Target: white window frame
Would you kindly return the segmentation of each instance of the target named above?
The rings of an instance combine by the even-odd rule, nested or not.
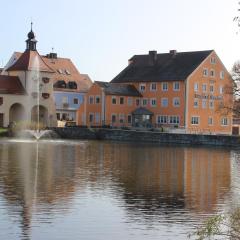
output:
[[[91,94],[88,99],[89,99],[88,103],[90,104],[94,104],[95,103],[94,98],[93,94],[92,96]],[[91,101],[92,98],[92,103]]]
[[[146,84],[144,83],[140,83],[139,86],[139,91],[141,92],[145,92],[146,90]]]
[[[173,115],[169,116],[169,124],[180,124],[180,117],[176,115]],[[174,122],[171,121],[173,118]]]
[[[111,115],[111,123],[118,123],[117,122],[118,118],[117,120],[117,114],[113,113]],[[116,121],[114,122],[112,120],[113,116],[115,116]]]
[[[125,103],[125,97],[121,96],[119,98],[119,105],[124,105]],[[121,103],[121,99],[123,99],[123,103]]]
[[[161,86],[162,84],[162,91],[164,91],[164,92],[168,91],[168,82],[162,82]]]
[[[207,108],[207,99],[202,99],[202,108],[205,109]]]
[[[219,94],[223,94],[224,90],[223,92],[223,86],[221,86],[223,85],[219,86]]]
[[[214,85],[212,84],[210,84],[209,88],[209,92],[212,93],[214,93]]]
[[[168,107],[168,98],[161,98],[161,106],[165,108],[166,107]],[[166,101],[166,105],[162,104],[165,102],[163,101]]]
[[[178,80],[177,82],[173,82],[173,91],[180,91],[180,83]],[[179,88],[176,88],[176,84],[178,87]]]
[[[212,126],[213,124],[213,118],[214,117],[210,116],[208,118],[208,125]],[[210,120],[211,118],[211,122]]]
[[[112,106],[113,105],[117,105],[117,97],[116,96],[112,96],[111,101]],[[115,103],[113,103],[113,101],[115,98]]]
[[[151,97],[150,102],[151,107],[157,107],[157,99],[156,98],[152,98]],[[155,101],[155,104],[153,104],[153,101]]]
[[[191,125],[199,125],[200,123],[200,117],[198,116],[192,116],[191,119]]]
[[[207,92],[207,84],[203,83],[202,86],[202,92]]]
[[[220,71],[220,79],[224,79],[225,75],[225,73],[222,69],[222,71]]]
[[[157,115],[156,118],[156,123],[159,124],[168,124],[168,116],[166,115]]]
[[[206,77],[208,76],[208,70],[209,69],[205,68],[203,70],[203,76]]]
[[[99,104],[101,103],[101,100],[99,95],[98,95],[96,96],[95,97],[95,104]],[[99,98],[99,102],[97,103],[97,98]]]
[[[211,77],[215,77],[215,70],[214,69],[210,69],[209,76]]]
[[[142,106],[147,106],[148,104],[148,98],[143,98],[142,101]],[[146,104],[144,104],[145,101]]]
[[[119,123],[124,123],[125,121],[125,114],[121,113],[119,115]]]
[[[198,92],[198,88],[199,90],[198,86],[199,87],[198,84],[199,83],[194,83],[194,92]]]
[[[132,97],[128,97],[127,102],[128,106],[132,106],[133,104],[133,98]]]
[[[209,100],[209,109],[214,109],[214,101],[213,100]],[[212,103],[212,104],[211,105],[211,103]]]
[[[194,108],[198,108],[199,106],[199,99],[198,98],[194,98],[194,102],[193,106]],[[195,104],[196,103],[198,104]]]
[[[150,91],[154,92],[157,91],[157,83],[153,82],[155,83],[151,83],[150,86]],[[152,87],[155,86],[155,89]]]
[[[173,107],[180,107],[180,98],[178,97],[174,97],[173,100]],[[177,100],[178,104],[176,106],[176,102]]]
[[[221,120],[221,126],[228,126],[229,125],[229,121],[227,117],[222,117]]]
[[[210,59],[210,63],[212,64],[216,64],[216,57],[212,56]]]

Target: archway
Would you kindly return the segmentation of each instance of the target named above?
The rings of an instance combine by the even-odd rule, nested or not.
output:
[[[48,112],[47,108],[41,105],[39,107],[39,121],[42,125],[47,126],[48,120]],[[38,122],[38,106],[36,105],[32,108],[31,113],[31,121],[36,122]]]
[[[17,122],[22,121],[26,119],[26,113],[23,105],[19,104],[20,103],[16,103],[14,104],[10,107],[9,114],[9,123],[13,122]]]

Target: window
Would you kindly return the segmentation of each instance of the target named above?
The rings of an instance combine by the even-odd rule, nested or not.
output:
[[[95,113],[95,121],[97,124],[100,123],[100,113]]]
[[[195,98],[194,101],[194,108],[198,108],[199,104],[198,103],[198,99]]]
[[[70,75],[71,74],[69,70],[65,69],[65,73],[68,75]]]
[[[207,92],[207,85],[206,84],[202,84],[202,90],[203,92]]]
[[[120,103],[121,105],[124,104],[124,97],[120,97]]]
[[[222,94],[223,94],[223,86],[220,86],[219,89],[219,93]]]
[[[207,106],[207,100],[206,99],[202,99],[202,108],[204,108],[204,110]]]
[[[214,118],[210,117],[208,119],[208,125],[213,125],[213,119]]]
[[[228,119],[225,117],[224,116],[221,120],[221,125],[223,126],[227,126],[228,124]]]
[[[147,106],[148,102],[148,100],[149,99],[145,98],[143,99],[142,100],[142,106]]]
[[[3,97],[0,97],[0,105],[4,104],[3,103]]]
[[[68,103],[68,97],[67,96],[63,96],[62,98],[62,102],[63,104]]]
[[[132,116],[130,115],[128,115],[127,118],[128,123],[131,124],[132,122]]]
[[[178,97],[174,97],[176,98],[173,98],[173,106],[175,107],[179,107],[180,105],[180,99]]]
[[[120,123],[124,123],[124,118],[125,118],[124,114],[119,114],[119,121]]]
[[[194,91],[197,92],[198,90],[198,83],[194,83]]]
[[[150,91],[156,91],[157,89],[157,84],[155,83],[151,83],[150,87]]]
[[[198,125],[199,123],[199,117],[195,116],[192,116],[191,120],[191,124],[194,125]]]
[[[93,104],[94,102],[94,97],[93,96],[89,96],[89,104]]]
[[[60,113],[56,113],[57,119],[58,120],[60,120]]]
[[[156,99],[154,98],[152,98],[151,101],[151,105],[152,107],[156,107],[157,103]]]
[[[112,104],[116,104],[117,102],[116,97],[114,96],[112,96]]]
[[[74,98],[73,101],[74,104],[78,104],[79,103],[78,98]]]
[[[180,89],[180,83],[178,82],[174,82],[173,85],[173,90],[175,91],[179,91]]]
[[[167,124],[168,122],[168,116],[158,115],[157,118],[157,123],[160,124]]]
[[[203,71],[203,76],[206,76],[204,77],[208,76],[208,69],[204,68]]]
[[[220,79],[224,79],[224,71],[220,71]]]
[[[168,105],[168,98],[163,98],[162,97],[161,102],[162,107],[167,107]]]
[[[144,92],[146,89],[146,84],[140,84],[139,87],[139,91]]]
[[[95,99],[95,103],[98,104],[100,103],[100,96],[96,96]]]
[[[140,99],[136,99],[136,106],[139,106],[140,104]]]
[[[212,64],[216,64],[216,58],[215,57],[211,57],[210,60],[211,65]]]
[[[170,116],[169,123],[172,124],[179,124],[179,116]]]
[[[214,85],[210,85],[209,91],[212,93],[214,92]]]
[[[94,119],[94,115],[95,114],[91,113],[89,115],[89,122],[92,123],[93,123]]]
[[[214,104],[213,100],[210,100],[209,103],[209,107],[210,109],[214,109]]]
[[[117,119],[116,120],[116,115],[114,114],[113,113],[111,117],[112,123],[115,123]]]
[[[162,91],[168,91],[168,83],[164,82],[162,84]]]
[[[211,77],[215,77],[215,72],[212,68],[210,71],[210,75]]]
[[[127,99],[128,103],[129,104],[127,105],[132,106],[133,101],[132,97],[128,97],[128,101]]]

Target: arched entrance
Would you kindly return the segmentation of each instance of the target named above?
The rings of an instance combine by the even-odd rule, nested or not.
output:
[[[41,105],[39,107],[39,121],[42,125],[47,126],[48,118],[48,112],[47,108]],[[31,121],[36,122],[38,122],[38,107],[37,105],[33,107],[31,111]]]
[[[19,104],[20,103],[16,103],[14,104],[10,107],[9,114],[9,123],[13,122],[17,122],[22,121],[26,119],[26,113],[24,108],[23,105]]]

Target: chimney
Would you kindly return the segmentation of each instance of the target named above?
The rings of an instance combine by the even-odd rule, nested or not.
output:
[[[153,50],[151,51],[149,51],[149,64],[150,66],[154,66],[156,64],[157,60],[157,51]]]
[[[172,56],[176,56],[177,54],[177,50],[170,50],[169,52]]]
[[[50,52],[50,53],[46,55],[47,58],[52,59],[57,59],[57,53]]]

